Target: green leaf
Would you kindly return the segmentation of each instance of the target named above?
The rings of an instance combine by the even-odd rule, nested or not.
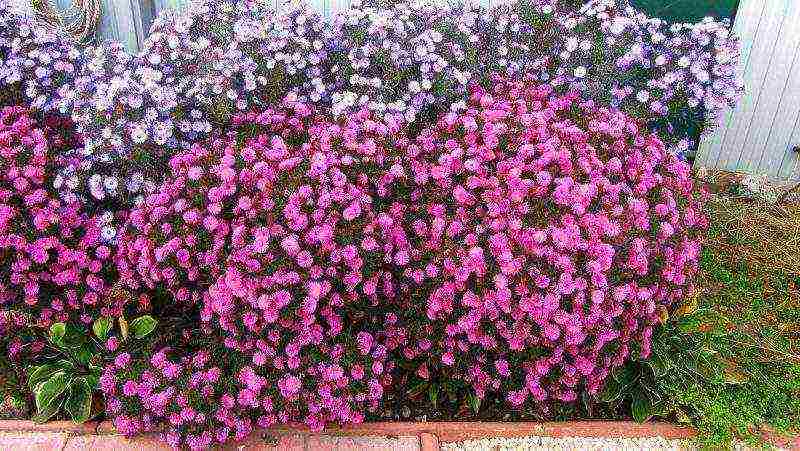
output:
[[[599,401],[606,403],[610,403],[619,399],[623,392],[624,385],[617,381],[615,378],[611,377],[606,379],[605,385],[599,395]]]
[[[75,349],[72,353],[75,359],[83,365],[88,365],[91,360],[94,356],[94,347],[90,344],[86,344]]]
[[[38,411],[31,419],[37,423],[42,423],[46,422],[56,414],[61,408],[62,403],[60,397],[58,402],[54,403],[42,411]]]
[[[64,369],[55,364],[51,363],[50,364],[36,365],[29,366],[26,370],[27,376],[27,384],[31,391],[34,391],[36,386],[50,378],[55,373]]]
[[[439,386],[436,384],[431,384],[428,391],[429,399],[435,410],[437,407],[439,391]]]
[[[28,386],[31,391],[35,391],[37,387],[50,378],[54,374],[59,371],[63,371],[69,374],[74,371],[75,367],[72,361],[65,359],[61,359],[53,363],[35,366],[29,366],[26,371],[28,376],[27,381]]]
[[[652,371],[655,378],[659,379],[665,376],[667,372],[667,364],[660,354],[653,353],[651,358],[647,360],[647,364]]]
[[[65,323],[61,322],[59,323],[55,323],[51,325],[49,332],[49,337],[51,342],[57,345],[62,345],[64,337],[66,333],[66,327]]]
[[[617,369],[612,372],[612,378],[621,384],[621,385],[625,386],[633,383],[637,376],[635,368],[632,364],[628,364],[624,366]]]
[[[481,406],[482,401],[483,400],[473,393],[468,394],[468,401],[471,407],[475,414],[478,414]]]
[[[643,423],[649,420],[654,414],[654,409],[651,401],[647,394],[639,390],[638,390],[633,393],[632,407],[631,407],[633,419],[639,423]]]
[[[156,326],[157,322],[154,318],[148,315],[144,315],[132,321],[130,325],[133,331],[135,338],[139,339],[143,338],[152,333]]]
[[[105,341],[108,337],[109,333],[111,330],[113,324],[111,318],[107,317],[102,317],[93,322],[93,331],[96,336],[101,340]]]
[[[90,418],[92,399],[92,389],[84,377],[74,379],[70,387],[69,395],[65,403],[65,409],[70,415],[72,420],[77,423],[82,423],[86,421]]]
[[[62,401],[62,396],[69,387],[72,380],[72,375],[68,374],[63,370],[55,373],[48,379],[36,387],[34,394],[37,411],[39,415],[45,416],[44,421],[50,418],[56,412],[51,412],[53,406],[60,405]]]
[[[91,374],[84,376],[84,377],[91,391],[92,390],[93,391],[97,389],[99,385],[99,375],[97,374]]]
[[[63,340],[65,346],[77,347],[83,345],[87,340],[88,334],[84,326],[71,323],[66,324],[66,333]]]

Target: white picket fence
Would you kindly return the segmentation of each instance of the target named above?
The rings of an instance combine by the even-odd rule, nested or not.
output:
[[[800,0],[741,0],[734,27],[736,33],[741,37],[742,49],[741,70],[744,76],[746,92],[738,108],[726,115],[723,125],[703,139],[695,166],[767,175],[778,181],[800,181],[800,81]]]

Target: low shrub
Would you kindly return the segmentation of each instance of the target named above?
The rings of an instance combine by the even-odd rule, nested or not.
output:
[[[492,73],[516,77],[528,74],[564,93],[578,89],[597,101],[603,101],[645,121],[671,148],[683,153],[692,148],[692,140],[741,95],[742,86],[734,71],[738,60],[738,42],[729,32],[729,23],[709,20],[693,25],[669,26],[660,20],[647,17],[622,1],[595,0],[580,8],[569,8],[556,1],[523,0],[487,8],[471,5],[447,6],[415,1],[388,5],[381,2],[357,2],[328,21],[302,3],[275,14],[252,2],[194,2],[182,12],[166,14],[156,20],[152,32],[137,55],[120,55],[119,49],[90,51],[84,75],[97,82],[79,96],[90,100],[77,108],[75,118],[81,131],[88,137],[84,163],[75,168],[82,185],[115,174],[122,179],[110,189],[102,189],[102,184],[82,187],[89,198],[105,203],[110,196],[124,210],[141,198],[140,187],[159,184],[170,156],[229,122],[232,116],[253,107],[265,108],[289,93],[316,107],[345,116],[366,108],[377,115],[402,115],[415,131],[429,125],[441,112],[463,110],[470,82],[489,88]]]
[[[553,96],[550,86],[496,79],[493,92],[475,88],[465,113],[449,113],[405,147],[405,187],[413,201],[404,212],[410,235],[410,262],[404,273],[416,286],[405,312],[412,339],[404,348],[404,357],[419,361],[418,375],[425,380],[433,371],[447,379],[461,379],[471,384],[480,399],[487,390],[503,393],[514,407],[528,400],[539,403],[549,400],[575,401],[580,392],[596,393],[612,369],[621,365],[632,355],[649,356],[653,327],[661,322],[670,307],[690,289],[700,250],[700,233],[707,223],[687,165],[665,149],[660,139],[646,131],[638,120],[579,99],[577,95]]]
[[[165,422],[171,426],[165,437],[169,443],[200,447],[248,434],[254,426],[301,421],[318,430],[327,422],[362,422],[365,408],[376,409],[394,366],[386,347],[350,316],[391,297],[392,273],[385,268],[402,249],[388,218],[373,208],[372,181],[392,168],[389,152],[400,126],[378,123],[365,111],[339,124],[317,116],[303,103],[285,103],[281,108],[241,115],[234,120],[239,132],[214,138],[172,158],[168,180],[130,214],[128,230],[119,242],[119,266],[122,279],[147,305],[154,302],[151,295],[161,289],[169,292],[168,301],[180,303],[188,314],[197,316],[204,346],[194,353],[187,347],[158,349],[153,359],[109,367],[101,381],[115,424],[125,434],[133,434]],[[210,358],[209,347],[224,357]],[[227,363],[211,368],[211,361]]]
[[[59,199],[52,191],[55,170],[60,164],[64,149],[72,149],[77,138],[68,134],[69,126],[66,119],[51,117],[40,123],[32,118],[24,107],[5,107],[0,114],[0,193],[0,247],[3,257],[0,261],[3,277],[0,283],[0,298],[4,308],[22,309],[36,325],[45,326],[73,318],[85,323],[91,323],[95,309],[100,309],[105,303],[103,298],[113,277],[111,237],[104,234],[103,219],[84,214],[80,201]]]
[[[123,282],[147,305],[177,302],[185,315],[199,319],[199,328],[181,333],[198,334],[202,346],[161,347],[140,357],[107,367],[101,383],[117,426],[128,435],[166,423],[169,443],[200,447],[246,435],[253,427],[300,420],[318,429],[328,422],[360,422],[366,411],[377,407],[397,365],[412,362],[422,380],[435,373],[471,384],[479,400],[488,392],[504,394],[511,405],[575,401],[580,392],[598,393],[609,373],[632,357],[649,355],[652,331],[675,302],[689,290],[699,254],[698,234],[706,223],[687,167],[637,120],[581,100],[579,95],[556,96],[549,85],[495,78],[492,94],[476,86],[465,113],[450,113],[412,139],[405,137],[400,122],[376,122],[366,110],[342,122],[328,120],[301,103],[284,102],[281,108],[237,116],[235,132],[212,139],[172,158],[167,181],[130,214],[128,228],[120,240],[118,262]],[[225,365],[213,366],[211,353],[226,353]]]
[[[0,97],[0,107],[15,104],[10,101],[22,98],[27,100],[32,109],[50,112],[58,112],[69,117],[71,104],[75,100],[74,81],[81,67],[83,55],[76,43],[68,36],[31,18],[20,14],[5,0],[0,3],[0,86],[2,90]]]

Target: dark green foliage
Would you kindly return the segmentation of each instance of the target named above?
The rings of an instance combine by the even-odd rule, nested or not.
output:
[[[115,332],[115,322],[109,318],[101,317],[91,326],[92,332],[74,324],[56,323],[51,326],[46,341],[45,349],[35,363],[28,365],[24,372],[27,388],[32,395],[35,412],[32,419],[38,422],[44,422],[54,418],[61,412],[75,422],[82,423],[98,415],[101,411],[99,402],[98,383],[103,367],[107,364],[104,350],[106,339]],[[121,316],[117,322],[119,334],[124,342],[131,340],[140,340],[150,335],[156,327],[156,320],[147,314],[133,320],[129,323]]]
[[[733,17],[740,0],[630,0],[631,4],[641,9],[651,16],[656,17],[660,17],[671,22],[695,22],[700,20],[706,16],[712,16],[718,18]]]

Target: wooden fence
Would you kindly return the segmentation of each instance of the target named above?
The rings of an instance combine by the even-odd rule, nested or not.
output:
[[[800,0],[741,0],[734,27],[735,31],[741,38],[742,50],[741,70],[744,76],[746,93],[738,107],[724,118],[723,125],[702,141],[695,165],[710,168],[764,174],[779,181],[800,181],[800,84]]]

